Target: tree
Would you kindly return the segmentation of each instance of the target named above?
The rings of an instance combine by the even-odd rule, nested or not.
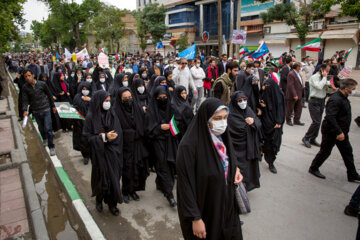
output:
[[[167,28],[165,24],[166,9],[162,4],[160,7],[158,3],[150,3],[145,6],[143,10],[138,10],[135,16],[137,20],[138,28],[137,27],[138,32],[138,36],[140,40],[140,47],[144,50],[146,47],[146,36],[150,35],[152,39],[152,43],[154,44],[156,49],[156,42],[160,42],[166,32]]]
[[[31,25],[30,28],[32,30],[34,39],[36,40],[34,41],[38,41],[40,40],[40,36],[42,25],[43,24],[35,20],[33,20]]]
[[[360,22],[360,2],[357,0],[317,0],[319,1],[314,2],[314,9],[325,12],[329,12],[331,9],[331,7],[337,4],[341,4],[341,9],[342,11],[341,16],[347,16],[356,17]]]
[[[40,42],[41,45],[45,48],[54,49],[54,47],[57,52],[59,52],[59,44],[63,34],[62,25],[58,18],[53,14],[49,14],[47,21],[46,19],[42,24],[39,36]]]
[[[105,6],[93,20],[94,25],[94,29],[96,33],[96,38],[105,41],[109,40],[111,53],[113,53],[113,44],[117,42],[117,46],[119,49],[119,41],[125,34],[125,25],[121,20],[125,15],[124,11],[112,6]]]
[[[180,52],[184,50],[189,46],[188,39],[184,34],[183,36],[182,36],[177,40],[175,46],[176,44],[176,48],[177,46],[179,51]]]
[[[11,42],[14,41],[19,40],[19,26],[23,27],[24,23],[23,14],[23,8],[22,4],[26,1],[24,0],[0,0],[0,17],[1,21],[0,34],[0,76],[2,80],[3,91],[2,95],[6,97],[9,96],[8,83],[8,78],[5,69],[5,64],[4,60],[3,53],[8,51],[11,46]]]
[[[306,37],[311,30],[310,22],[314,20],[323,18],[328,11],[324,11],[324,9],[316,8],[314,6],[315,3],[322,0],[309,0],[298,1],[299,7],[297,8],[293,2],[288,2],[284,0],[282,4],[277,4],[273,7],[262,13],[260,15],[263,20],[265,24],[271,22],[275,20],[285,21],[288,26],[294,26],[296,32],[300,40],[300,45],[304,45]],[[301,58],[305,57],[305,50],[301,50]],[[265,1],[261,0],[263,2]]]

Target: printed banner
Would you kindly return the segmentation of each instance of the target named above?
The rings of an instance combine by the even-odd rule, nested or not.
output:
[[[72,106],[69,102],[55,102],[55,105],[60,118],[75,119],[80,119],[84,120],[84,117],[74,108]]]
[[[352,68],[350,67],[345,67],[345,69],[344,67],[342,71],[340,71],[340,73],[338,75],[339,79],[343,79],[348,78],[352,71]]]
[[[233,30],[233,32],[232,43],[235,44],[244,45],[246,42],[247,32],[244,30]]]
[[[104,69],[109,67],[109,61],[108,56],[107,56],[102,52],[101,52],[98,57],[99,66]]]

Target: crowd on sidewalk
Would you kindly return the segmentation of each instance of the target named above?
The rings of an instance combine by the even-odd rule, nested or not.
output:
[[[54,132],[61,130],[65,132],[72,131],[74,149],[82,153],[84,164],[92,163],[91,186],[93,195],[96,199],[96,210],[103,212],[103,202],[108,204],[110,212],[116,216],[120,214],[116,204],[141,200],[137,192],[145,190],[147,178],[152,170],[156,175],[156,187],[167,199],[171,207],[177,206],[182,231],[185,239],[203,238],[216,239],[242,239],[241,224],[238,215],[240,211],[235,195],[235,185],[243,184],[248,192],[260,187],[260,175],[259,164],[263,158],[272,173],[277,174],[275,162],[281,147],[284,125],[304,127],[301,117],[303,109],[308,108],[312,121],[302,140],[305,147],[320,147],[309,169],[314,176],[326,179],[319,169],[330,155],[333,147],[337,146],[345,163],[349,182],[359,182],[360,178],[354,164],[354,157],[348,135],[352,118],[349,97],[356,92],[357,82],[351,78],[341,79],[337,76],[346,63],[343,51],[338,52],[330,59],[324,59],[320,51],[318,59],[308,57],[298,60],[292,51],[275,60],[270,53],[266,58],[254,59],[244,56],[240,60],[229,58],[224,54],[218,58],[213,56],[202,56],[200,51],[194,59],[180,58],[176,55],[162,56],[158,54],[118,55],[110,58],[109,67],[103,69],[98,62],[97,55],[91,55],[75,62],[70,58],[55,58],[49,53],[8,53],[5,60],[10,72],[18,73],[15,82],[20,89],[18,105],[20,121],[32,114],[38,124],[45,145],[49,147],[51,155],[55,155]],[[60,118],[55,106],[55,102],[69,102],[86,120]],[[360,190],[357,190],[345,212],[349,215],[357,216],[360,200]],[[172,193],[177,181],[177,202]],[[316,140],[321,129],[322,135],[321,144]]]

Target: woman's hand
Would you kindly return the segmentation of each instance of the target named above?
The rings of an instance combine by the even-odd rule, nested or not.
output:
[[[90,97],[86,96],[82,96],[82,100],[85,101],[89,102],[91,99]]]
[[[192,221],[192,225],[193,233],[195,236],[201,239],[205,239],[206,237],[206,230],[205,225],[202,219],[198,219],[200,220],[196,220]]]
[[[243,179],[243,177],[241,173],[240,174],[240,169],[238,168],[236,168],[236,171],[234,184],[236,184],[236,185],[240,183]]]
[[[112,131],[108,132],[107,135],[107,139],[112,140],[116,139],[118,135],[113,129]]]
[[[170,129],[169,124],[161,124],[161,129],[165,131]]]
[[[61,95],[61,96],[65,94],[65,92],[63,91],[58,94]]]

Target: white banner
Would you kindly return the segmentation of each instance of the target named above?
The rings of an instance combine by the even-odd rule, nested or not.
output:
[[[245,30],[233,30],[233,31],[232,43],[235,44],[244,45],[246,43],[246,39],[247,33]]]

